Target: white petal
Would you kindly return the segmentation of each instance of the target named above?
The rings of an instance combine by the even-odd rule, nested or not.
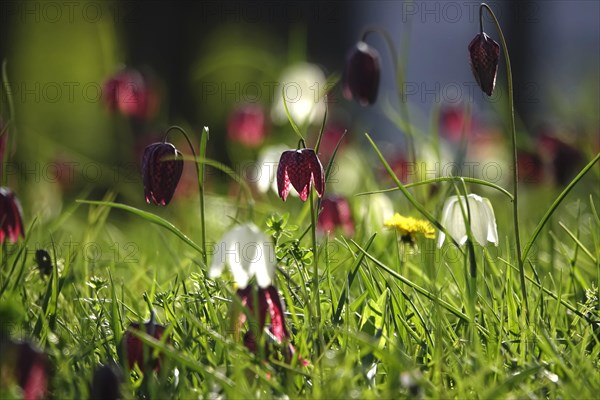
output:
[[[258,175],[256,178],[256,185],[258,190],[262,193],[266,193],[274,183],[276,187],[276,174],[279,160],[283,151],[290,149],[283,145],[274,145],[266,148],[261,152],[257,162]],[[277,192],[277,189],[274,190]]]
[[[258,284],[261,288],[265,288],[271,285],[275,272],[276,265],[275,258],[274,249],[269,239],[259,228],[252,224],[246,224],[237,226],[225,234],[215,252],[215,256],[209,272],[209,277],[213,278],[221,274],[223,269],[223,264],[228,264],[234,279],[240,289],[246,288],[250,279],[255,275]]]
[[[465,222],[465,218],[462,211],[461,206],[457,200],[453,205],[449,212],[450,212],[448,224],[446,225],[448,231],[455,241],[461,246],[467,241],[467,236]],[[466,213],[466,204],[461,205],[465,208]],[[465,198],[463,197],[461,201]]]
[[[485,220],[485,211],[482,210],[481,206],[482,202],[480,197],[468,195],[468,201],[470,216],[470,223],[473,239],[482,246],[485,246],[487,243],[486,239],[487,235],[487,224]]]
[[[456,196],[451,196],[446,200],[442,211],[441,220],[442,225],[449,231],[449,224],[450,220],[449,218],[451,209],[455,202],[456,202],[457,198]],[[438,248],[441,248],[444,242],[446,236],[444,232],[440,231],[440,234],[438,238]]]
[[[211,265],[209,269],[208,276],[211,280],[219,276],[223,273],[224,267],[225,265],[223,257],[222,250],[226,244],[224,242],[220,242],[217,246],[213,258]]]
[[[252,263],[250,268],[251,274],[256,277],[257,283],[261,288],[265,288],[271,285],[275,272],[276,267],[274,249],[272,244],[268,237],[253,224],[250,228],[253,234],[253,243],[248,243],[249,249],[252,253]]]
[[[491,202],[487,199],[483,199],[482,208],[486,214],[487,222],[487,241],[494,244],[494,245],[498,246],[498,237],[496,220]]]

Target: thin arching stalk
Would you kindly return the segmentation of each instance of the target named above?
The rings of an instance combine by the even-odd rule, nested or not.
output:
[[[184,129],[176,125],[175,125],[168,128],[164,137],[164,141],[166,141],[170,131],[176,130],[182,133],[188,144],[193,156],[196,161],[195,163],[198,179],[199,196],[200,206],[201,230],[201,237],[202,259],[205,266],[207,266],[206,237],[205,215],[204,182],[204,163],[197,162],[198,158],[193,145]],[[204,153],[200,155],[204,158]],[[203,151],[202,146],[201,145],[201,152]],[[202,135],[204,135],[203,131]]]
[[[514,110],[514,97],[512,73],[509,55],[505,39],[501,28],[497,18],[491,8],[483,2],[480,6],[480,31],[483,32],[483,9],[487,10],[493,20],[499,35],[505,59],[507,74],[508,96],[509,113],[511,121],[510,125],[511,129],[513,165],[513,218],[515,234],[515,241],[518,265],[519,269],[521,290],[524,303],[525,313],[527,321],[529,321],[529,310],[525,279],[524,262],[522,256],[518,217],[518,165],[516,139],[516,128]]]

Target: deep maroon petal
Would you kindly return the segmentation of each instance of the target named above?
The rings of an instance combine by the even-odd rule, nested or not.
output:
[[[380,76],[380,59],[377,51],[361,40],[350,50],[343,78],[343,92],[345,97],[350,100],[354,99],[364,106],[374,104],[376,100],[378,91]]]
[[[468,46],[470,58],[470,65],[475,78],[480,87],[488,96],[492,95],[495,86],[500,50],[500,46],[485,33],[478,33]]]
[[[290,179],[287,169],[290,164],[292,163],[294,151],[293,150],[289,151],[284,151],[281,156],[278,166],[277,173],[277,178],[278,194],[282,198],[285,202],[289,193]]]
[[[25,232],[23,227],[22,218],[22,210],[19,202],[14,193],[8,188],[4,187],[0,187],[0,243],[4,243],[7,237],[14,244],[20,236],[24,237]]]
[[[281,198],[285,201],[289,192],[289,185],[291,184],[299,194],[301,200],[306,202],[311,186],[311,181],[314,185],[320,198],[324,191],[324,174],[322,166],[313,149],[306,149],[292,150],[283,152],[279,163],[277,174],[278,191]]]
[[[99,366],[95,369],[92,381],[90,396],[92,400],[116,400],[121,398],[120,387],[123,380],[122,372],[118,366],[113,364]]]
[[[17,359],[16,377],[19,385],[23,390],[23,398],[28,400],[32,399],[36,400],[46,398],[49,378],[47,357],[42,351],[32,344],[28,342],[21,342],[16,345],[18,354]]]
[[[276,288],[272,285],[265,289],[264,290],[264,295],[270,316],[271,320],[271,324],[270,329],[274,336],[281,342],[290,338],[290,336],[285,325],[284,312],[284,308],[280,297]]]
[[[307,164],[312,175],[312,179],[317,193],[319,197],[322,197],[324,190],[324,171],[321,163],[319,159],[314,150],[310,149],[302,149],[305,156]]]
[[[171,143],[155,143],[146,147],[142,160],[142,177],[146,202],[164,206],[168,204],[172,198],[180,178],[183,171],[183,160],[181,155]]]
[[[306,149],[300,149],[302,150],[297,150],[292,153],[290,162],[286,169],[292,185],[298,193],[302,201],[306,201],[309,192],[311,179],[311,172],[309,160],[306,154]]]
[[[133,368],[136,363],[142,370],[144,366],[144,348],[142,340],[130,331],[135,330],[140,330],[140,323],[131,323],[128,330],[125,333],[122,340],[122,344],[127,358],[129,369]],[[165,330],[164,326],[154,323],[152,320],[144,324],[145,332],[156,339],[161,340]],[[160,369],[160,362],[158,358],[151,363],[151,367],[155,370]],[[148,354],[151,354],[150,350],[148,350]]]

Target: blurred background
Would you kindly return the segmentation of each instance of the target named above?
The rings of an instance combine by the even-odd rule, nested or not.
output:
[[[435,125],[452,132],[452,121],[466,113],[474,117],[473,128],[502,135],[508,132],[502,121],[506,111],[506,73],[502,54],[496,94],[489,99],[478,89],[469,68],[467,46],[479,29],[477,1],[290,1],[137,1],[1,1],[0,58],[5,61],[8,85],[3,88],[0,109],[3,121],[13,120],[9,128],[15,143],[6,168],[9,184],[31,205],[31,212],[52,217],[60,212],[63,198],[80,197],[84,190],[91,197],[99,197],[111,187],[130,204],[143,205],[139,167],[143,146],[160,139],[167,126],[179,124],[196,137],[204,125],[210,127],[209,156],[232,166],[259,157],[260,149],[272,143],[295,147],[298,142],[279,106],[283,81],[296,82],[286,96],[310,100],[294,114],[312,146],[321,123],[320,94],[331,82],[337,82],[328,97],[328,127],[334,139],[348,129],[347,143],[362,144],[364,131],[383,141],[387,154],[402,153],[405,134],[389,115],[405,99],[416,131],[431,134]],[[579,140],[596,139],[586,152],[598,150],[600,95],[600,1],[494,1],[489,3],[497,14],[507,38],[513,70],[519,131],[529,139],[549,132],[572,148],[581,147]],[[390,52],[382,36],[370,35],[367,41],[381,54],[382,78],[377,103],[366,109],[342,96],[340,80],[347,55],[367,25],[388,30],[406,73],[399,97]],[[499,38],[490,18],[485,17],[484,30],[498,42]],[[522,145],[526,151],[535,151],[536,141],[524,139]],[[186,145],[176,133],[169,137],[185,152]],[[177,192],[195,192],[184,184]],[[254,136],[244,126],[249,122],[256,131]],[[246,136],[235,133],[241,124]],[[497,142],[490,139],[492,156]],[[193,182],[195,178],[189,171],[183,173]],[[479,157],[491,157],[488,148]]]

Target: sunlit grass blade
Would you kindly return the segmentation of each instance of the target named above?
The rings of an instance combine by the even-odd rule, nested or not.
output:
[[[202,250],[200,246],[193,241],[172,224],[166,220],[154,214],[125,204],[111,202],[84,200],[75,200],[78,202],[86,204],[98,205],[120,209],[137,215],[147,221],[160,226],[166,229],[176,235],[180,239],[201,254],[202,254]]]
[[[470,322],[469,317],[458,309],[458,308],[443,300],[435,296],[430,292],[399,274],[395,271],[374,257],[370,254],[353,240],[351,240],[354,246],[379,267],[384,270],[395,278],[412,288],[417,292],[431,300],[439,303],[443,307],[454,315],[467,322]]]
[[[441,177],[429,179],[404,185],[406,189],[419,186],[427,184],[442,182],[452,182],[463,181],[467,183],[471,183],[489,187],[493,188],[499,191],[510,199],[513,200],[513,195],[508,191],[500,186],[490,182],[476,178],[459,176],[455,176],[451,177]],[[398,187],[391,188],[357,193],[356,196],[370,195],[374,194],[391,192],[400,190],[402,190]]]
[[[600,159],[600,153],[598,153],[581,171],[558,196],[547,211],[538,224],[529,240],[528,241],[525,246],[522,255],[522,260],[525,261],[533,243],[535,242],[541,231],[560,204],[573,188]]]

